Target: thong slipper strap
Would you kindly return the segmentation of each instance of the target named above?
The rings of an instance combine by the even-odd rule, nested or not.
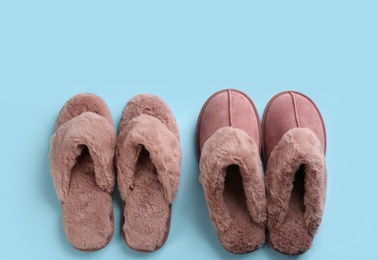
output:
[[[117,167],[118,173],[118,183],[120,194],[124,201],[133,184],[135,169],[139,156],[143,148],[149,152],[149,156],[153,164],[156,168],[158,179],[162,185],[167,205],[171,204],[178,189],[179,183],[181,156],[181,150],[179,145],[179,141],[176,135],[169,130],[166,125],[161,122],[158,118],[149,115],[143,114],[131,119],[120,133],[118,139],[119,146],[117,151],[118,155]]]
[[[97,184],[102,190],[111,192],[115,184],[114,163],[113,159],[116,140],[115,136],[115,131],[113,127],[106,118],[95,113],[91,112],[85,112],[69,120],[59,127],[52,136],[50,153],[51,169],[53,180],[59,199],[63,202],[70,189],[70,182],[72,169],[76,163],[76,159],[82,152],[85,146],[87,147],[94,164],[95,178]]]

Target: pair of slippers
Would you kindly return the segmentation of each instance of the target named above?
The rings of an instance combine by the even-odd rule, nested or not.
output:
[[[55,188],[62,205],[63,222],[67,239],[73,247],[83,251],[94,251],[105,247],[110,241],[114,232],[113,206],[111,193],[117,180],[118,188],[123,202],[122,235],[125,242],[132,249],[144,252],[154,251],[160,248],[167,239],[170,227],[172,203],[179,185],[181,158],[178,127],[170,108],[159,98],[152,95],[138,95],[128,102],[123,112],[117,139],[111,114],[105,102],[98,96],[91,94],[79,94],[70,99],[61,110],[52,136],[49,156],[52,176]]]
[[[244,93],[237,90],[227,89],[215,93],[206,101],[199,115],[196,132],[198,153],[200,160],[200,181],[203,186],[211,220],[223,247],[233,253],[245,253],[254,251],[262,246],[266,239],[272,248],[281,253],[292,255],[302,254],[310,248],[315,234],[321,222],[325,201],[327,174],[325,158],[326,144],[326,135],[324,123],[321,114],[312,100],[301,93],[290,91],[279,93],[270,100],[265,110],[261,126],[258,113],[252,100]],[[265,179],[260,157],[261,151],[266,170]]]

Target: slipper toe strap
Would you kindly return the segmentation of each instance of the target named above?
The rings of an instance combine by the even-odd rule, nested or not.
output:
[[[137,162],[140,154],[143,149],[147,150],[152,163],[156,169],[157,176],[159,181],[162,185],[166,201],[168,205],[172,203],[179,186],[180,169],[182,154],[177,136],[170,131],[158,118],[149,115],[143,114],[131,119],[120,133],[118,138],[116,156],[117,161],[118,185],[122,199],[124,201],[134,182],[134,177]]]
[[[86,146],[93,161],[96,183],[101,189],[110,192],[113,188],[115,183],[114,158],[114,153],[116,140],[116,136],[114,128],[104,117],[92,112],[85,112],[69,120],[59,127],[53,135],[51,139],[50,152],[50,167],[53,180],[59,199],[63,202],[65,197],[69,193],[72,168],[75,166],[77,158],[82,152]]]

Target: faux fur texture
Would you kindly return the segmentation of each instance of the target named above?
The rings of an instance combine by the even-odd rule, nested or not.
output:
[[[130,99],[125,107],[120,124],[119,129],[123,129],[128,123],[132,119],[140,115],[149,115],[155,117],[161,121],[176,137],[179,141],[180,137],[178,127],[175,119],[171,110],[165,102],[160,98],[156,96],[149,94],[140,94]]]
[[[311,245],[313,237],[321,222],[324,209],[326,191],[327,175],[324,148],[319,140],[312,131],[306,128],[293,128],[284,134],[280,141],[273,150],[267,165],[266,179],[268,216],[269,240],[270,245],[275,249],[280,252],[294,255],[304,253]],[[302,181],[304,187],[300,187]]]
[[[85,147],[87,147],[93,161],[97,185],[102,189],[111,193],[115,183],[114,161],[113,161],[115,145],[116,141],[114,128],[105,118],[97,114],[90,112],[85,112],[71,119],[58,128],[52,137],[50,149],[50,161],[51,171],[54,183],[59,199],[64,202],[65,197],[69,191],[72,169],[76,163],[76,159],[82,152]]]
[[[231,127],[224,127],[219,129],[205,142],[200,158],[200,181],[204,188],[205,196],[208,206],[212,222],[223,246],[229,251],[235,253],[244,253],[253,251],[262,246],[265,240],[265,229],[267,216],[266,211],[266,201],[264,180],[259,150],[251,137],[246,133],[239,129]],[[240,193],[240,191],[231,189],[226,194],[227,184],[226,180],[228,173],[235,182],[235,174],[240,173],[241,177],[240,181],[245,193],[235,199],[230,198],[236,195],[228,193]],[[237,171],[226,172],[231,168],[236,166]],[[235,186],[238,184],[231,184]]]
[[[178,128],[172,113],[167,105],[159,97],[144,94],[132,98],[125,107],[121,120],[116,152],[116,159],[118,187],[124,204],[123,215],[123,237],[127,245],[131,248],[138,251],[149,252],[159,249],[166,241],[170,226],[171,206],[179,185],[180,168],[182,155],[179,140]]]
[[[62,205],[62,209],[64,228],[68,241],[77,249],[84,251],[92,251],[100,249],[107,245],[110,241],[112,237],[114,229],[113,209],[111,192],[102,190],[96,183],[95,176],[95,172],[92,159],[86,147],[77,159],[77,162],[72,170],[70,189]]]
[[[116,137],[110,112],[105,103],[100,97],[87,93],[77,95],[70,99],[61,110],[56,124],[55,131],[51,139],[50,154],[50,165],[52,177],[57,194],[62,203],[63,224],[67,239],[73,247],[83,251],[93,251],[101,249],[110,242],[114,229],[113,210],[111,192],[115,184],[114,155]]]
[[[109,124],[113,125],[113,122],[110,110],[109,109],[104,100],[100,97],[94,94],[90,93],[82,93],[75,96],[68,100],[61,110],[55,126],[55,130],[59,128],[63,124],[67,121],[85,112],[90,112],[95,113],[105,118],[109,123]]]
[[[162,185],[167,206],[172,203],[179,186],[179,178],[181,159],[181,151],[178,138],[158,119],[148,115],[141,115],[130,120],[118,137],[118,154],[123,156],[117,156],[118,173],[122,173],[118,179],[118,185],[122,199],[125,200],[130,191],[129,187],[133,185],[134,181],[136,164],[143,149],[149,152],[149,157],[157,172],[157,178]]]

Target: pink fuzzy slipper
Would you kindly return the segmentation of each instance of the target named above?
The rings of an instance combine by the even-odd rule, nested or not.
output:
[[[261,247],[265,241],[266,211],[266,203],[264,179],[260,157],[260,139],[259,116],[252,101],[243,92],[229,89],[220,91],[212,95],[205,103],[200,113],[197,124],[197,146],[200,158],[200,181],[203,186],[210,215],[213,225],[224,248],[233,253],[245,253],[253,251]]]
[[[266,165],[266,180],[269,236],[268,241],[272,248],[282,253],[293,255],[301,254],[305,252],[311,247],[312,241],[323,215],[326,192],[327,175],[325,158],[326,144],[326,132],[321,114],[311,99],[300,93],[292,91],[286,91],[278,94],[271,99],[265,110],[262,124],[263,132],[263,146]]]
[[[51,141],[49,157],[52,177],[57,194],[62,203],[63,224],[67,239],[74,248],[84,251],[94,251],[105,247],[110,241],[114,231],[113,211],[111,193],[115,183],[114,159],[113,161],[116,140],[116,136],[110,112],[104,101],[98,96],[91,94],[79,94],[70,99],[62,109],[59,115]]]
[[[179,185],[181,158],[181,152],[178,127],[170,109],[159,97],[144,94],[133,97],[127,104],[124,110],[120,124],[116,152],[116,159],[118,187],[123,201],[123,239],[128,246],[136,251],[149,252],[157,250],[166,242],[170,228],[171,216],[171,206]]]

